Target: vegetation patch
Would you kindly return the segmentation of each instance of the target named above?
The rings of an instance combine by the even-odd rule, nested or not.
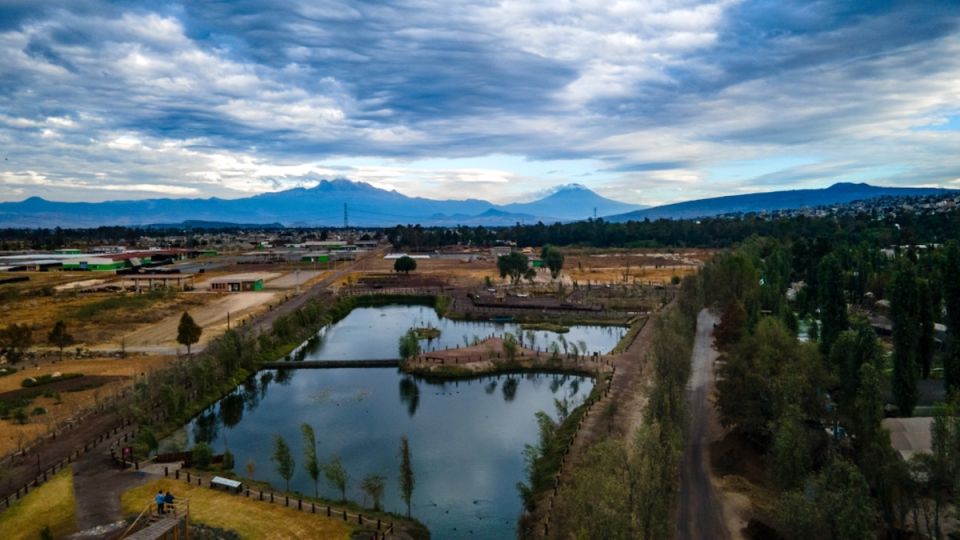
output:
[[[441,330],[438,328],[430,326],[426,327],[422,327],[414,328],[413,330],[418,339],[425,339],[430,340],[434,339],[439,338],[441,334]]]
[[[84,320],[103,319],[105,314],[109,315],[109,312],[124,310],[139,310],[147,308],[160,301],[173,299],[176,293],[169,289],[157,289],[145,293],[137,294],[112,295],[103,299],[74,308],[65,313],[62,319],[67,320]]]
[[[521,324],[521,329],[525,331],[529,330],[532,331],[545,331],[557,333],[567,333],[571,330],[569,327],[562,324],[547,322],[541,322],[537,323],[525,323]]]
[[[82,377],[83,373],[58,373],[40,375],[37,377],[30,377],[25,379],[21,382],[21,386],[25,388],[30,388],[58,382],[72,379]]]
[[[51,480],[32,491],[0,514],[0,538],[7,540],[34,540],[42,537],[41,532],[48,528],[51,538],[63,538],[75,531],[75,504],[73,488],[73,476],[71,468],[65,468],[54,476]]]

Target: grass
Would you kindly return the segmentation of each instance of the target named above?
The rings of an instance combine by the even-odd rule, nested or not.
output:
[[[63,373],[58,375],[56,373],[52,374],[46,374],[35,377],[28,377],[21,382],[21,386],[25,388],[29,388],[66,380],[81,377],[84,375],[80,373]]]
[[[154,290],[144,294],[133,294],[113,295],[94,302],[82,305],[67,312],[64,317],[65,320],[74,320],[103,319],[103,313],[118,310],[141,310],[151,306],[158,301],[172,299],[176,294],[167,288],[163,290]]]
[[[419,327],[413,329],[418,339],[425,339],[430,340],[434,339],[439,338],[441,334],[441,329],[429,326],[427,327]]]
[[[71,468],[66,468],[54,476],[51,480],[32,491],[25,497],[0,514],[0,538],[7,540],[35,539],[40,538],[40,532],[45,526],[49,527],[53,537],[58,539],[75,531],[75,504],[73,488],[73,477]]]
[[[164,478],[153,481],[124,493],[121,498],[122,509],[128,515],[138,515],[153,499],[158,490],[169,490],[180,500],[189,499],[191,521],[214,527],[233,531],[245,539],[328,538],[350,538],[354,527],[338,518],[328,518],[319,514],[315,515],[277,505],[273,505],[225,492],[187,484],[182,481]]]

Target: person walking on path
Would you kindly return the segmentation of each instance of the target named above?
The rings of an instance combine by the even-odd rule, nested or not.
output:
[[[160,490],[155,497],[155,501],[157,505],[157,510],[158,514],[164,514],[165,497],[163,492],[164,491]]]
[[[164,497],[164,502],[167,510],[173,510],[174,501],[174,497],[168,489]]]

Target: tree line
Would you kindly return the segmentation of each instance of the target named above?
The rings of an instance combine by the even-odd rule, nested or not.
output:
[[[786,538],[834,538],[899,537],[909,529],[942,539],[945,507],[960,491],[960,432],[954,401],[960,377],[960,286],[953,274],[960,266],[960,244],[950,238],[944,247],[910,247],[885,253],[867,238],[849,244],[839,236],[802,240],[752,237],[732,251],[719,254],[703,268],[705,300],[724,313],[714,335],[721,354],[717,403],[721,420],[758,455],[764,456],[778,497],[768,518]],[[912,416],[919,398],[917,380],[942,374],[949,404],[934,408],[933,451],[904,460],[894,451],[881,421],[890,414]],[[889,316],[891,354],[887,353],[874,328],[885,329],[883,314]],[[933,335],[936,322],[946,324],[946,344],[938,345]],[[795,297],[786,297],[792,283]]]

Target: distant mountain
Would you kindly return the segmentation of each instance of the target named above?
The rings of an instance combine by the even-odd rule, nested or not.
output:
[[[260,224],[220,222],[193,220],[188,220],[178,223],[158,223],[146,225],[146,228],[157,229],[182,229],[186,230],[199,229],[280,229],[285,227],[279,223],[264,223]]]
[[[525,203],[516,203],[504,205],[503,209],[507,211],[537,216],[550,215],[565,221],[579,220],[595,215],[599,217],[623,213],[644,208],[641,206],[628,204],[602,197],[581,184],[569,184],[555,189],[550,195],[536,201]]]
[[[591,217],[595,206],[599,215],[637,208],[601,197],[583,186],[566,186],[542,200],[516,205],[498,206],[480,199],[438,200],[406,196],[398,192],[380,189],[366,183],[337,179],[322,181],[314,188],[298,188],[237,199],[161,199],[108,201],[97,203],[80,203],[58,202],[32,197],[20,202],[0,203],[0,227],[93,227],[106,225],[127,226],[161,223],[202,222],[259,224],[279,223],[296,226],[338,226],[344,223],[344,206],[350,226],[385,226],[418,223],[425,225],[510,225],[517,223],[568,221]]]
[[[780,191],[728,196],[696,200],[655,207],[611,216],[605,219],[614,222],[637,221],[647,219],[686,219],[736,213],[745,213],[796,209],[837,204],[844,204],[860,200],[867,200],[885,196],[921,196],[941,194],[956,191],[939,188],[906,188],[873,186],[865,183],[837,183],[827,188]]]

